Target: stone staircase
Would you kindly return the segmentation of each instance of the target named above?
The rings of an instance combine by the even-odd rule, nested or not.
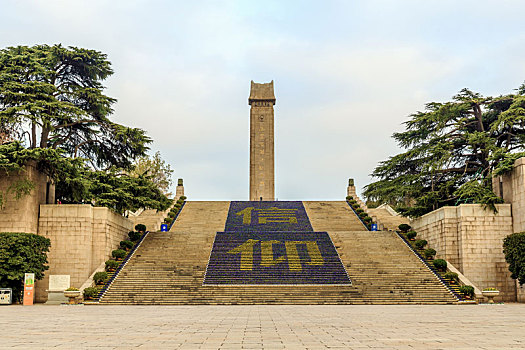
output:
[[[367,229],[358,218],[353,211],[345,201],[304,201],[303,204],[312,225],[314,231],[328,232],[343,231],[367,231]]]
[[[394,215],[387,210],[388,209],[381,207],[373,209],[368,209],[368,213],[379,225],[384,230],[391,230],[393,231],[398,230],[398,226],[401,224],[410,224],[410,219],[406,218],[399,215]]]
[[[202,285],[216,232],[223,232],[230,202],[191,202],[186,203],[170,232],[151,232],[99,302],[105,304],[172,304],[176,305],[203,304],[409,304],[456,303],[456,299],[396,235],[390,232],[368,232],[345,202],[303,202],[314,230],[328,232],[352,281],[353,285],[219,285]]]

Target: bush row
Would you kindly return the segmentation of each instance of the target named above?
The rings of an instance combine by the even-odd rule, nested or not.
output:
[[[167,225],[171,224],[179,212],[182,207],[183,204],[187,197],[185,196],[181,196],[176,202],[168,213],[166,218],[164,219],[164,223],[169,224]]]
[[[447,271],[447,264],[446,260],[440,259],[434,259],[436,254],[436,250],[429,248],[425,249],[428,243],[425,239],[420,239],[416,240],[417,232],[413,230],[410,225],[406,224],[402,224],[398,226],[399,232],[405,236],[409,241],[413,241],[412,245],[418,250],[423,250],[423,254],[425,258],[429,260],[433,260],[432,263],[433,267],[440,273],[443,278],[451,283],[459,283],[459,278],[457,273],[449,271]],[[469,285],[464,285],[459,288],[459,292],[466,297],[471,298],[474,296],[474,288]]]

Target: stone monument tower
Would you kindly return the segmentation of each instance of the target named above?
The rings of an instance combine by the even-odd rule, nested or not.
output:
[[[271,201],[275,200],[274,186],[274,106],[276,101],[274,93],[273,79],[270,83],[265,83],[261,84],[251,81],[251,87],[249,99],[250,111],[250,201],[256,201],[262,200]]]

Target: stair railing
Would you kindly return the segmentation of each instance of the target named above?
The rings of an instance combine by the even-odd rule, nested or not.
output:
[[[116,278],[125,266],[129,261],[136,251],[141,244],[149,233],[151,231],[146,231],[140,238],[139,240],[117,268],[114,273],[106,283],[101,290],[98,295],[98,299],[100,300],[105,294]]]
[[[425,260],[417,250],[412,247],[412,246],[403,235],[396,231],[393,231],[418,258],[438,279],[453,296],[459,301],[464,301],[464,299],[455,291],[450,287],[447,281],[442,278],[440,274],[436,272],[434,268]]]

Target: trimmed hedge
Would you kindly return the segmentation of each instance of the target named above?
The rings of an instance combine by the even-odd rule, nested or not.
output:
[[[461,293],[466,296],[468,296],[472,298],[474,296],[475,290],[474,292],[474,287],[469,285],[464,285],[459,288],[460,293]]]
[[[407,238],[410,240],[414,239],[417,235],[417,232],[415,231],[408,231],[406,234]]]
[[[117,259],[123,259],[127,254],[126,250],[118,249],[112,251],[112,256]]]
[[[105,267],[106,271],[110,270],[111,269],[116,269],[121,264],[117,261],[113,260],[107,260],[105,263]]]
[[[400,224],[398,227],[399,230],[404,233],[408,232],[411,228],[411,226],[407,224]]]
[[[91,299],[95,298],[98,294],[98,289],[94,287],[87,287],[89,288],[85,288],[83,292],[84,299]]]
[[[138,224],[135,226],[135,230],[139,232],[144,233],[146,230],[146,226],[143,224]]]
[[[97,272],[94,274],[93,281],[97,284],[102,283],[100,282],[105,282],[107,281],[109,277],[107,272],[103,271],[105,272],[100,271],[102,272]]]
[[[425,240],[416,240],[414,244],[417,249],[421,250],[426,246],[428,242]]]
[[[433,261],[433,264],[436,269],[441,271],[445,271],[447,267],[447,262],[445,260],[441,259],[437,259]]]
[[[129,239],[133,242],[135,242],[139,240],[141,236],[142,236],[140,232],[130,231],[128,234]]]
[[[133,242],[128,240],[125,240],[120,242],[120,248],[125,250],[133,248],[134,244]]]
[[[433,259],[433,258],[436,254],[436,250],[432,249],[433,248],[429,248],[425,250],[423,254],[424,254],[425,258],[429,259]]]

